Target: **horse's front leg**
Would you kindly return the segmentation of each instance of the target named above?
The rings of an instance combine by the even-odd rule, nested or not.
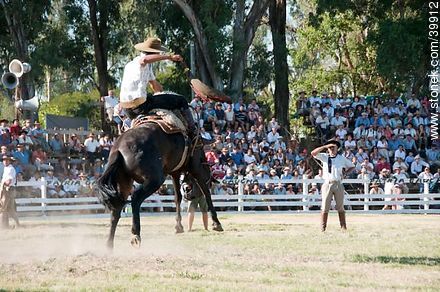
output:
[[[140,207],[142,203],[143,200],[134,200],[132,197],[132,230],[131,230],[133,235],[131,240],[131,244],[133,247],[140,248],[141,241],[140,232],[141,227],[140,226]]]
[[[176,214],[176,225],[175,227],[176,233],[182,233],[184,232],[184,228],[182,224],[181,207],[182,195],[180,189],[181,186],[179,181],[179,177],[173,175],[173,184],[175,192],[175,196]]]
[[[111,210],[111,224],[109,236],[107,242],[107,246],[109,249],[113,249],[114,245],[114,238],[117,225],[121,215],[122,208],[118,209]]]

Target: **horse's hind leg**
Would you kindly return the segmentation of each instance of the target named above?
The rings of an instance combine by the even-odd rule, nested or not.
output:
[[[111,226],[109,236],[107,242],[107,246],[109,249],[113,249],[114,243],[114,238],[117,225],[121,215],[122,208],[118,208],[111,211]]]
[[[176,215],[176,225],[175,227],[176,233],[183,233],[184,229],[182,224],[181,207],[182,195],[180,189],[179,175],[174,175],[172,176],[173,180],[173,184],[175,192]]]
[[[213,205],[212,199],[211,197],[211,193],[210,193],[208,188],[205,189],[208,189],[207,195],[205,195],[208,207],[210,211],[212,220],[213,222],[213,230],[218,231],[223,231],[222,225],[218,219],[217,214]]]
[[[165,181],[164,176],[159,174],[157,177],[153,178],[151,177],[143,183],[142,187],[133,192],[132,197],[132,212],[133,216],[132,221],[132,234],[133,234],[131,242],[132,246],[139,248],[141,243],[140,230],[141,229],[140,222],[140,211],[141,205],[143,201],[156,191],[163,183]],[[152,171],[152,173],[157,173],[158,175],[159,171],[156,172]]]

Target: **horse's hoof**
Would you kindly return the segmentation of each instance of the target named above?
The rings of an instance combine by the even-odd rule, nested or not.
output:
[[[136,248],[140,248],[141,241],[141,237],[138,235],[133,235],[132,239],[131,240],[131,245]]]
[[[112,251],[114,247],[114,243],[109,241],[108,241],[106,245],[107,245],[107,249],[110,251]]]
[[[184,229],[183,226],[176,226],[175,229],[176,229],[175,233],[177,234],[182,233],[184,233]]]
[[[216,224],[213,226],[213,230],[216,231],[220,232],[224,231],[224,230],[221,225],[222,224]]]

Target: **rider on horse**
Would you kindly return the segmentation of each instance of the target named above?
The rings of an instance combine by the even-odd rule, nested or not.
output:
[[[133,119],[140,115],[147,115],[152,109],[160,108],[170,110],[180,110],[187,123],[190,138],[194,137],[197,130],[190,110],[187,101],[182,95],[167,93],[152,95],[147,95],[147,86],[151,85],[154,93],[163,92],[162,86],[155,78],[152,68],[152,63],[164,60],[170,60],[176,62],[182,61],[181,55],[165,55],[160,53],[168,51],[161,44],[161,40],[157,38],[147,38],[144,42],[134,45],[135,49],[141,52],[141,54],[128,63],[125,67],[121,86],[120,99],[120,104],[130,118]]]

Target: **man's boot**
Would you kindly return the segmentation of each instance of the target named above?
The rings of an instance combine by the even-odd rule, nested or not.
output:
[[[192,114],[189,108],[187,109],[181,109],[182,115],[186,121],[188,126],[188,136],[192,139],[196,136],[197,132],[197,128],[194,121]]]
[[[321,212],[321,231],[324,232],[325,232],[327,224],[328,216],[328,212]]]
[[[347,230],[346,224],[346,220],[345,213],[344,211],[340,212],[342,211],[338,212],[340,225],[342,230]]]

